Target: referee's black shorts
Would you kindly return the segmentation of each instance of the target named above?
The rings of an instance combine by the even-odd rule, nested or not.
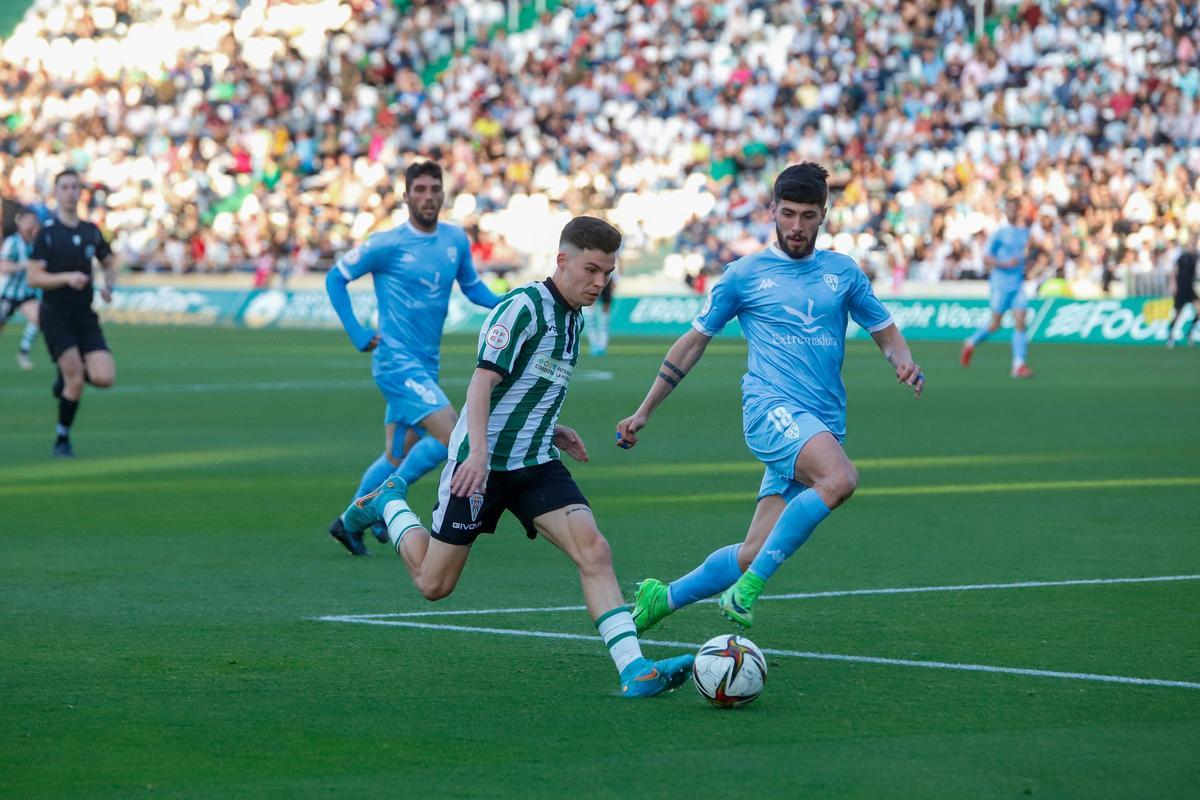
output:
[[[532,521],[538,516],[572,505],[590,506],[562,461],[554,461],[510,471],[490,471],[483,494],[470,498],[450,494],[451,479],[458,466],[456,461],[448,461],[442,473],[430,534],[434,539],[456,545],[469,545],[482,533],[493,533],[503,512],[508,509],[523,525],[529,538],[536,538],[536,529]]]
[[[52,360],[57,361],[62,354],[73,347],[78,348],[81,356],[94,351],[105,351],[109,349],[101,329],[98,317],[91,308],[64,309],[43,303],[40,315],[40,326]]]

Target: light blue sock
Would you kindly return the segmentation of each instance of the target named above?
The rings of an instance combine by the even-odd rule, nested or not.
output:
[[[797,550],[809,537],[814,529],[831,513],[817,492],[810,488],[800,493],[788,503],[760,551],[750,565],[749,570],[765,580],[771,577],[781,564]]]
[[[987,339],[991,334],[989,322],[978,329],[968,338],[967,343],[972,347],[976,346]]]
[[[20,352],[28,354],[31,349],[39,330],[38,326],[28,321],[24,330],[19,346]]]
[[[1027,352],[1027,337],[1024,331],[1014,330],[1012,336],[1012,342],[1013,364],[1017,366],[1025,363]]]
[[[668,604],[673,611],[712,596],[725,590],[739,578],[742,571],[738,564],[737,555],[741,544],[732,544],[714,551],[694,570],[670,583],[668,590]]]
[[[433,436],[425,436],[412,447],[396,471],[400,478],[410,485],[436,467],[446,458],[448,451],[446,446]]]
[[[363,475],[353,500],[361,497],[378,488],[392,473],[395,469],[385,454],[381,456],[369,466]]]

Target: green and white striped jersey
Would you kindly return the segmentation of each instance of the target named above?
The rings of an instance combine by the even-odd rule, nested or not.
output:
[[[25,269],[19,269],[11,273],[0,275],[0,299],[18,302],[38,296],[38,291],[30,287],[27,282]],[[25,241],[19,234],[14,233],[5,239],[0,247],[0,259],[21,263],[28,262],[31,251],[31,245]]]
[[[555,426],[579,352],[580,339],[584,324],[582,314],[568,305],[551,280],[526,285],[507,294],[488,316],[479,335],[478,367],[495,371],[503,376],[491,393],[488,434],[489,470],[510,471],[558,460],[560,453],[552,441]],[[465,407],[449,441],[450,458],[459,462],[465,461],[469,454],[467,423],[469,410]]]

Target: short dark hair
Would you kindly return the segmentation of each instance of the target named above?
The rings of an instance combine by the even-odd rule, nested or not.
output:
[[[827,181],[829,174],[825,168],[813,162],[805,162],[787,167],[775,180],[773,193],[775,203],[781,200],[818,205],[824,207],[828,198],[828,188]]]
[[[443,171],[438,163],[431,161],[425,161],[412,164],[406,169],[405,176],[405,192],[409,191],[411,184],[418,178],[424,176],[429,176],[437,179],[439,183],[443,183]]]
[[[23,205],[17,205],[14,210],[12,217],[14,220],[27,215],[35,215],[36,213],[33,208]]]
[[[579,250],[598,250],[607,254],[616,253],[622,242],[622,235],[618,229],[601,219],[589,216],[580,216],[571,220],[564,228],[560,237],[559,247],[571,246]]]
[[[62,178],[70,176],[75,176],[76,178],[80,178],[79,172],[73,168],[66,168],[56,175],[54,179],[54,186],[56,188]]]

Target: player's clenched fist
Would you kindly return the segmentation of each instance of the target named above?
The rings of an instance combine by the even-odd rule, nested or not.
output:
[[[645,427],[647,420],[642,414],[635,414],[617,423],[616,433],[616,444],[623,449],[629,449],[636,445],[638,440],[637,432]]]

